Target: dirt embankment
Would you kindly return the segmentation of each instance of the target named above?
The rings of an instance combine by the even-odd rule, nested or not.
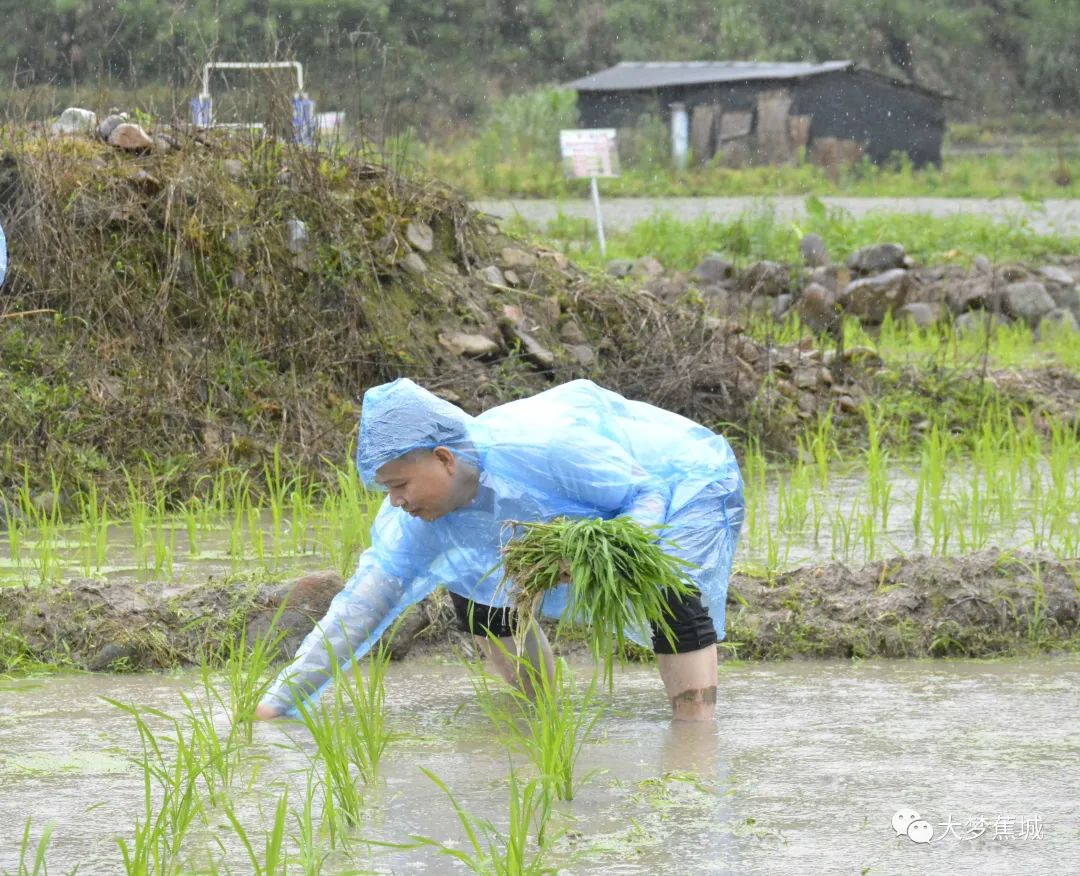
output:
[[[671,307],[583,273],[560,253],[510,239],[445,184],[407,178],[357,158],[335,158],[298,148],[173,132],[144,151],[125,152],[84,135],[11,134],[0,146],[0,215],[8,234],[12,261],[0,301],[0,474],[0,493],[23,484],[46,490],[54,471],[69,485],[124,492],[121,470],[146,471],[179,498],[188,497],[201,477],[228,467],[257,474],[278,449],[286,464],[317,471],[323,459],[346,461],[364,389],[406,375],[473,412],[583,376],[711,423],[745,422],[761,375],[737,356],[745,342],[689,305]]]
[[[962,558],[898,558],[854,569],[838,564],[801,568],[770,580],[734,575],[729,590],[726,655],[755,659],[802,657],[912,657],[945,656],[990,657],[1080,648],[1080,560],[1059,561],[1026,553],[990,550]],[[98,670],[155,669],[215,660],[246,630],[249,637],[265,633],[275,619],[282,636],[280,657],[290,656],[342,586],[339,576],[322,572],[288,585],[221,584],[171,592],[159,586],[79,580],[54,588],[7,588],[0,590],[0,617],[4,617],[3,659],[11,669],[31,660]],[[445,652],[467,644],[455,626],[448,600],[439,592],[411,610],[392,645],[399,659],[412,650]],[[581,649],[581,639],[573,638],[556,644],[568,650]]]

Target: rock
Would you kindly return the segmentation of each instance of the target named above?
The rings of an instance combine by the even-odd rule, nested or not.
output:
[[[92,672],[119,671],[117,670],[137,668],[138,649],[131,642],[110,642],[103,646],[92,656],[86,660],[86,668]]]
[[[846,260],[846,266],[860,274],[879,274],[903,266],[906,253],[904,247],[897,243],[882,243],[859,249]]]
[[[249,642],[253,642],[261,635],[265,634],[277,611],[284,605],[275,629],[284,635],[279,648],[279,656],[290,659],[305,637],[325,614],[333,598],[343,587],[344,583],[340,575],[332,571],[321,571],[306,575],[294,581],[264,588],[260,594],[267,607],[261,612],[252,616],[247,626],[247,637]]]
[[[849,282],[838,304],[848,313],[869,324],[880,324],[887,313],[893,312],[906,302],[909,275],[906,270],[897,268]]]
[[[689,273],[691,279],[704,284],[715,284],[727,281],[733,276],[734,270],[732,263],[718,255],[708,255]]]
[[[496,265],[490,265],[478,271],[478,276],[486,283],[490,285],[502,287],[506,285],[506,280],[501,270]]]
[[[771,308],[771,314],[774,319],[781,320],[791,305],[795,297],[789,293],[785,293],[776,297]]]
[[[720,313],[728,311],[730,307],[730,290],[723,286],[718,284],[710,284],[699,289],[702,299],[709,311]]]
[[[428,272],[428,267],[423,258],[417,252],[409,252],[402,260],[400,264],[405,271],[414,276],[422,276]]]
[[[637,277],[651,278],[663,276],[664,272],[664,268],[661,262],[653,256],[643,256],[635,261],[632,274]]]
[[[811,233],[803,236],[800,240],[799,248],[804,264],[810,268],[824,266],[829,263],[828,253],[823,240],[819,235]]]
[[[501,264],[502,268],[518,269],[531,268],[535,266],[537,262],[536,256],[522,249],[514,247],[506,247],[501,250]]]
[[[289,251],[294,254],[300,254],[307,250],[310,240],[306,223],[296,218],[292,218],[286,221],[286,245]]]
[[[163,154],[167,154],[175,150],[179,149],[179,143],[173,138],[167,135],[155,134],[153,137],[153,151]]]
[[[162,187],[161,182],[155,177],[146,171],[140,168],[128,178],[130,182],[148,194],[154,194],[160,191]]]
[[[549,327],[553,327],[557,324],[562,312],[561,305],[557,296],[549,296],[538,301],[536,307],[536,312],[542,317],[542,321]]]
[[[634,261],[627,259],[615,259],[608,261],[605,270],[610,275],[619,278],[624,278],[630,276],[634,267]]]
[[[430,253],[434,247],[434,233],[432,228],[425,223],[418,220],[415,220],[408,223],[406,230],[406,240],[417,250],[424,253]]]
[[[836,402],[838,408],[841,412],[848,413],[855,413],[859,411],[861,406],[852,396],[844,394],[837,397]]]
[[[114,113],[108,115],[97,124],[96,129],[96,133],[99,139],[107,143],[115,128],[128,121],[128,115],[125,113]]]
[[[244,176],[244,167],[243,162],[238,159],[229,158],[222,161],[221,164],[222,169],[230,178],[239,179]]]
[[[984,274],[974,274],[956,283],[950,284],[945,291],[945,301],[951,312],[956,315],[977,309],[995,309],[999,306],[1000,289],[996,287],[993,276]]]
[[[555,358],[553,354],[535,339],[532,335],[522,330],[519,334],[525,353],[525,357],[535,365],[543,369],[549,368],[555,363]]]
[[[1038,270],[1039,275],[1048,283],[1071,288],[1077,285],[1075,278],[1066,270],[1058,266],[1044,266]]]
[[[515,271],[511,270],[507,270],[504,274],[505,283],[511,286],[517,286],[521,285],[521,279]]]
[[[578,323],[572,319],[568,319],[559,329],[559,337],[565,344],[582,345],[586,344],[588,340]]]
[[[820,333],[837,330],[840,323],[840,312],[836,305],[837,296],[830,290],[823,286],[816,283],[812,283],[805,288],[796,305],[796,310],[802,323],[815,332]]]
[[[1030,281],[1009,284],[1003,291],[1001,300],[1003,312],[1015,318],[1024,320],[1033,328],[1039,324],[1040,319],[1056,308],[1056,304],[1041,282]]]
[[[147,151],[153,147],[153,140],[140,125],[131,123],[121,123],[114,128],[109,137],[108,143],[113,146],[128,151]]]
[[[1005,283],[1011,283],[1022,282],[1030,279],[1031,275],[1029,271],[1025,266],[1017,264],[1007,264],[1000,267],[997,272],[999,279]]]
[[[595,354],[591,346],[584,344],[568,344],[566,348],[571,355],[580,366],[587,366],[592,364],[595,359]]]
[[[972,263],[972,268],[975,272],[988,275],[993,273],[993,266],[989,259],[982,255],[976,255]]]
[[[539,258],[553,261],[559,270],[566,270],[570,264],[569,259],[561,252],[553,250],[546,250],[539,253]]]
[[[806,367],[801,367],[794,372],[791,379],[795,386],[800,389],[811,389],[816,388],[821,381],[820,375],[822,370],[818,365]]]
[[[926,328],[934,324],[941,318],[941,307],[933,302],[912,302],[904,305],[896,310],[896,321],[907,321],[920,328]]]
[[[481,334],[471,334],[458,332],[447,335],[439,334],[439,343],[455,355],[463,355],[476,358],[484,358],[499,353],[499,346],[497,342]]]
[[[851,272],[847,267],[838,265],[825,265],[813,269],[810,276],[810,282],[815,283],[829,290],[835,295],[839,295],[851,280]]]
[[[97,115],[92,111],[77,107],[69,107],[63,111],[57,121],[53,124],[51,129],[54,134],[84,134],[93,131],[97,124]]]
[[[777,262],[769,261],[760,261],[749,265],[739,278],[739,287],[755,296],[763,296],[774,297],[790,291],[790,272],[788,266]]]
[[[671,301],[685,294],[689,287],[689,282],[685,274],[677,273],[670,276],[657,276],[650,279],[646,284],[647,291],[660,301]]]
[[[1041,318],[1037,328],[1037,334],[1040,339],[1047,334],[1066,329],[1074,332],[1080,330],[1077,320],[1072,311],[1062,308],[1055,308]]]

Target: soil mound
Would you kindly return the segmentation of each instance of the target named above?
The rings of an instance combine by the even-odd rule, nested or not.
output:
[[[0,142],[0,213],[10,240],[11,268],[0,299],[0,432],[0,491],[28,479],[45,487],[53,470],[74,486],[94,481],[107,493],[121,470],[152,467],[155,478],[188,496],[199,477],[228,466],[259,472],[279,445],[287,463],[308,466],[346,459],[362,392],[372,384],[407,375],[472,412],[582,376],[713,424],[742,421],[759,378],[736,354],[746,342],[692,306],[661,306],[653,297],[620,289],[608,278],[587,276],[557,252],[510,239],[445,184],[406,177],[357,157],[329,155],[278,143],[177,132],[151,136],[152,148],[124,152],[85,134],[53,137],[21,131]]]

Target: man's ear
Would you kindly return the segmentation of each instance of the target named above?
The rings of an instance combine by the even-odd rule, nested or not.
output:
[[[456,468],[456,457],[452,450],[444,446],[436,446],[432,452],[435,457],[447,470],[449,474],[453,475]]]

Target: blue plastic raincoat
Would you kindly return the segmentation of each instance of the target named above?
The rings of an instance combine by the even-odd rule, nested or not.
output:
[[[504,521],[543,521],[559,516],[611,518],[627,514],[643,525],[664,524],[663,536],[677,544],[676,553],[696,565],[690,573],[715,624],[718,637],[723,638],[727,582],[744,512],[741,473],[725,439],[680,415],[625,398],[583,379],[471,416],[408,380],[402,379],[370,389],[364,396],[356,463],[366,487],[380,488],[374,477],[381,466],[415,449],[445,446],[479,470],[479,488],[472,502],[433,521],[423,521],[384,501],[372,525],[371,546],[361,555],[355,572],[263,700],[281,711],[294,711],[293,694],[315,695],[332,675],[332,663],[364,654],[406,608],[441,586],[481,603],[500,607],[508,604],[507,586],[501,586],[500,549],[511,534]],[[550,590],[541,607],[545,615],[559,617],[566,606],[567,587]],[[641,644],[649,643],[648,629],[626,631]]]

